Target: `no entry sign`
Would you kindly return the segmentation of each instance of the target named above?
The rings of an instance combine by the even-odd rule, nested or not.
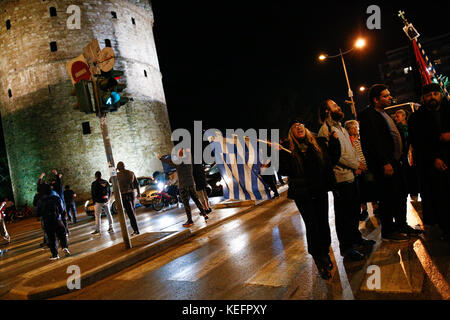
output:
[[[88,65],[85,63],[81,61],[76,61],[72,64],[71,71],[72,77],[75,82],[77,83],[82,80],[84,80],[89,81],[91,77]]]

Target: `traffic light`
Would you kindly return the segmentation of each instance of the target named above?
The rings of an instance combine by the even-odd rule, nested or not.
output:
[[[114,112],[118,110],[121,106],[127,103],[130,99],[126,97],[123,97],[119,94],[126,88],[126,84],[117,81],[125,72],[118,70],[112,70],[108,72],[102,72],[98,79],[98,92],[100,103],[100,107],[102,112]]]
[[[92,98],[91,93],[89,88],[90,82],[85,80],[80,80],[79,82],[74,85],[74,88],[71,95],[77,97],[77,102],[78,103],[74,104],[74,109],[78,110],[87,114],[95,113],[92,101]]]

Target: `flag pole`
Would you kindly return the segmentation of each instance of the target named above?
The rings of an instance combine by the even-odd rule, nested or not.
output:
[[[436,73],[436,71],[432,63],[425,52],[420,43],[418,40],[419,34],[415,29],[411,22],[410,24],[405,16],[405,12],[400,10],[398,15],[403,21],[405,26],[403,30],[411,41],[416,44],[421,51],[422,54],[429,68],[433,75],[433,76],[437,81],[443,92],[445,97],[449,100],[450,100],[450,95],[441,79],[439,79]],[[411,33],[410,35],[408,32],[409,30]]]

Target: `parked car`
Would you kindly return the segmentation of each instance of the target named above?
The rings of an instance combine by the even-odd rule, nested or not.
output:
[[[140,192],[142,196],[143,194],[147,189],[156,188],[155,183],[153,178],[148,176],[137,177],[140,187]],[[92,199],[90,199],[85,202],[85,211],[88,216],[94,216],[95,211],[94,206]],[[111,184],[111,196],[109,204],[110,204],[110,211],[114,216],[117,212],[117,208],[113,191],[112,192],[113,188]],[[135,191],[135,196],[136,198],[135,203],[135,207],[140,207],[138,206],[142,205],[138,199],[137,198],[137,191]],[[106,214],[103,211],[102,215]]]

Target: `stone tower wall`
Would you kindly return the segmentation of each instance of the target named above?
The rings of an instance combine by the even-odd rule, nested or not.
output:
[[[127,169],[134,171],[137,176],[150,175],[156,170],[162,170],[157,154],[169,152],[173,145],[169,138],[171,132],[152,29],[153,15],[148,1],[114,0],[110,1],[44,0],[2,0],[0,7],[0,106],[11,177],[16,204],[31,203],[36,190],[36,182],[41,172],[46,172],[49,178],[51,169],[55,168],[63,173],[63,184],[69,184],[82,201],[90,196],[90,185],[94,178],[95,171],[100,170],[105,178],[109,178],[104,147],[98,119],[95,115],[88,115],[72,109],[76,99],[70,95],[73,87],[64,65],[82,53],[85,46],[93,39],[98,39],[101,49],[105,47],[105,39],[109,39],[116,56],[115,69],[124,70],[125,74],[122,80],[127,82],[126,92],[135,99],[108,116],[108,124],[115,162],[123,161]],[[72,15],[65,12],[70,5],[78,5],[81,10],[81,30],[71,30],[67,29],[67,19]],[[89,122],[92,134],[82,134],[82,122]],[[51,52],[50,42],[57,42],[57,52]],[[50,7],[56,8],[57,17],[50,17]],[[11,27],[8,31],[5,24],[8,19]],[[110,13],[115,11],[117,19]]]

